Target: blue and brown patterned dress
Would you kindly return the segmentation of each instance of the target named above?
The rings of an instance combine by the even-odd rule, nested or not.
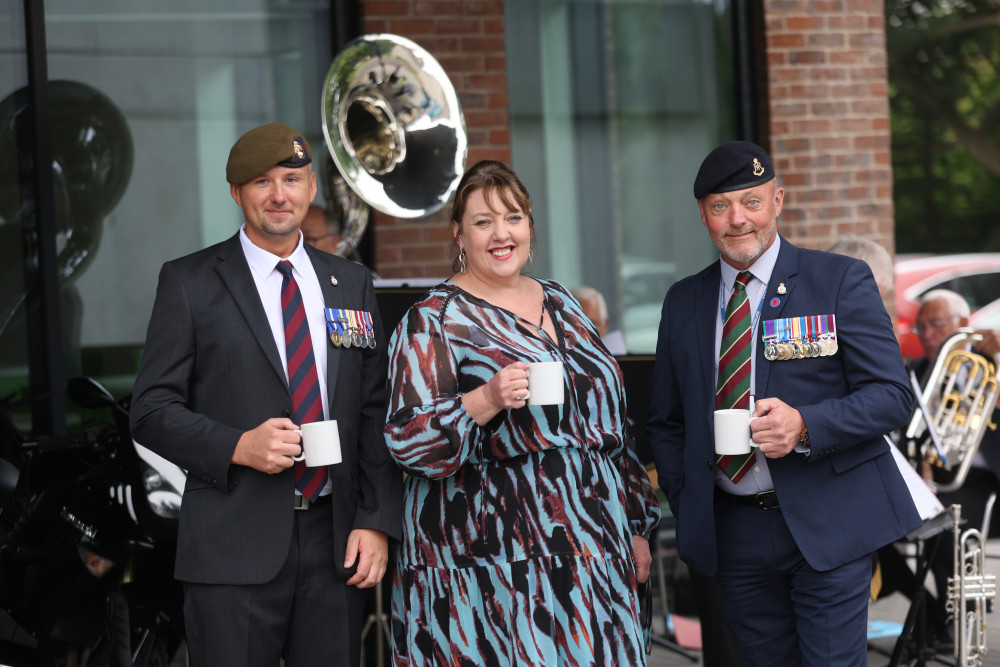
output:
[[[538,327],[447,282],[435,287],[404,316],[391,341],[390,402],[385,441],[406,473],[403,538],[393,578],[392,639],[395,665],[645,665],[632,550],[632,534],[649,535],[659,519],[659,506],[646,473],[630,445],[621,372],[578,303],[559,283],[542,280],[546,308],[559,335],[554,341]],[[478,426],[462,405],[462,394],[483,385],[510,362],[564,361],[566,404],[503,410],[484,427]]]

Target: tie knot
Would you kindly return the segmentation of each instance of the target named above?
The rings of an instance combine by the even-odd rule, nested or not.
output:
[[[745,271],[738,274],[734,288],[737,290],[741,289],[745,289],[746,285],[753,277],[752,273]]]
[[[286,260],[282,260],[277,264],[276,269],[280,272],[286,277],[291,277],[293,268],[290,262]]]

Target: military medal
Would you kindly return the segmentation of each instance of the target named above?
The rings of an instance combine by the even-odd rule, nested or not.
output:
[[[348,349],[352,346],[352,338],[350,334],[350,325],[348,319],[346,318],[346,311],[342,310],[340,311],[345,317],[342,321],[344,325],[344,329],[341,335],[341,344],[343,348]]]
[[[327,329],[330,340],[333,345],[337,347],[341,347],[341,338],[338,324],[339,320],[336,311],[333,309],[327,308],[323,310],[327,324]]]
[[[351,322],[351,332],[352,344],[356,347],[364,347],[364,341],[360,333],[361,329],[358,315],[359,315],[358,311],[348,311]]]
[[[766,320],[763,324],[764,331],[762,338],[765,345],[764,350],[765,359],[769,361],[774,361],[778,359],[777,338],[777,333],[775,327],[775,320]]]
[[[369,348],[374,349],[375,345],[375,341],[373,323],[371,312],[363,311],[360,313],[364,328],[364,334],[366,341],[366,346]]]

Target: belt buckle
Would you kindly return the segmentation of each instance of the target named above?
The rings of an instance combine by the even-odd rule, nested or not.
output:
[[[774,509],[779,507],[776,497],[776,493],[772,490],[763,492],[757,494],[756,498],[757,504],[761,509],[768,510]]]
[[[310,505],[309,499],[303,495],[295,494],[294,497],[294,510],[309,510]]]

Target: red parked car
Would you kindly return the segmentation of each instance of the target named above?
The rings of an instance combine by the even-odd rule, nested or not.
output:
[[[911,330],[916,317],[920,297],[931,290],[940,288],[952,290],[964,296],[973,312],[1000,298],[1000,253],[971,253],[946,255],[898,255],[895,262],[895,285],[896,331],[904,358],[917,358],[924,355],[918,338]]]

